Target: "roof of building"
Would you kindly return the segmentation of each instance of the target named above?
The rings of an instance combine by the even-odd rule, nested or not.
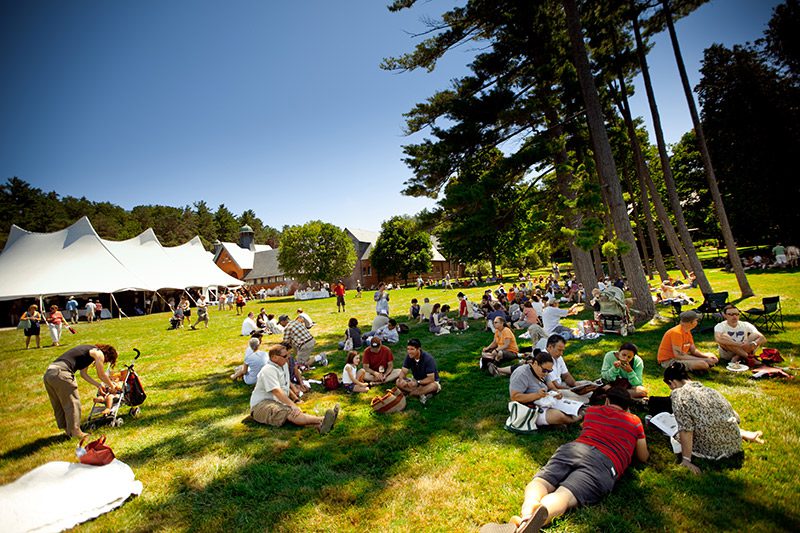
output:
[[[346,228],[347,231],[360,242],[368,245],[367,246],[359,259],[364,260],[369,259],[369,258],[380,233],[366,230]],[[430,235],[432,246],[432,261],[446,261],[446,259],[440,252],[438,248],[439,242],[434,236]]]
[[[221,242],[222,248],[219,250],[226,250],[230,256],[242,270],[249,270],[253,268],[254,257],[255,253],[270,250],[272,250],[272,246],[255,244],[255,252],[247,248],[242,248],[238,243],[228,242]],[[219,253],[217,253],[214,258],[215,261],[219,257]]]
[[[254,253],[253,269],[246,275],[244,279],[249,281],[259,278],[266,278],[271,277],[282,276],[285,275],[278,262],[278,249],[270,249]]]

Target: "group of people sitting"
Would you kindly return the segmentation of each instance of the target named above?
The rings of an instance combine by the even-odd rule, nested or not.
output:
[[[575,441],[562,445],[526,487],[521,512],[506,524],[489,524],[480,530],[487,533],[503,531],[536,531],[571,508],[597,503],[611,491],[634,457],[644,463],[649,457],[642,422],[628,410],[637,398],[646,398],[649,394],[643,383],[643,362],[634,343],[624,342],[618,349],[604,354],[601,370],[601,383],[576,382],[562,360],[566,341],[555,334],[548,338],[545,351],[536,350],[524,360],[503,369],[491,361],[487,366],[492,375],[510,375],[509,392],[510,399],[534,409],[535,423],[540,426],[571,424],[583,420],[583,431]],[[664,369],[663,379],[672,392],[663,410],[673,414],[678,429],[674,439],[681,466],[696,474],[701,472],[698,463],[729,459],[738,460],[743,456],[742,441],[763,443],[762,431],[746,431],[739,427],[741,420],[728,401],[717,391],[690,379],[689,371],[705,371],[722,359],[734,361],[751,355],[766,342],[765,337],[751,324],[739,320],[739,310],[732,304],[723,309],[724,320],[715,326],[714,337],[719,349],[719,356],[697,350],[691,335],[701,316],[691,310],[681,314],[680,324],[664,333],[657,359]],[[558,401],[564,398],[593,404],[574,413],[560,410]]]

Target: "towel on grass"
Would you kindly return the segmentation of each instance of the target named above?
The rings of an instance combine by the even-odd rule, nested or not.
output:
[[[64,530],[101,515],[120,506],[132,495],[139,495],[142,490],[142,483],[136,480],[133,472],[127,464],[115,459],[112,463],[101,467],[67,462],[49,462],[34,469],[10,484],[0,487],[0,531],[6,533],[27,531],[46,532]]]

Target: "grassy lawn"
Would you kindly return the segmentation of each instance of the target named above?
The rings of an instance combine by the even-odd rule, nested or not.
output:
[[[393,349],[397,365],[403,361],[405,339],[416,335],[438,362],[444,391],[424,406],[412,399],[403,413],[387,416],[373,415],[368,404],[374,393],[355,395],[315,390],[301,407],[318,415],[338,401],[344,408],[339,422],[330,435],[290,427],[274,429],[243,421],[248,413],[250,387],[227,379],[234,366],[242,361],[246,340],[238,335],[242,317],[213,309],[210,329],[167,331],[167,314],[78,325],[78,335],[65,334],[64,347],[25,350],[21,331],[0,331],[0,483],[8,483],[45,461],[74,460],[74,443],[58,435],[41,378],[47,365],[71,344],[105,342],[117,346],[125,363],[136,346],[143,354],[137,366],[149,396],[140,417],[119,428],[104,428],[119,458],[129,464],[144,485],[144,494],[79,529],[90,531],[252,531],[475,531],[485,522],[503,520],[519,512],[524,485],[559,445],[578,436],[579,428],[544,430],[530,437],[504,432],[509,380],[479,373],[476,354],[491,338],[476,321],[464,335],[435,337],[419,324]],[[567,514],[549,529],[555,531],[736,531],[800,530],[800,485],[796,476],[800,458],[800,391],[797,381],[757,381],[716,368],[702,381],[724,393],[743,418],[743,428],[764,430],[766,445],[745,444],[746,457],[742,468],[710,471],[696,477],[676,465],[665,436],[649,429],[650,463],[630,469],[604,504]],[[769,345],[781,349],[788,367],[796,367],[800,337],[800,276],[795,272],[751,272],[749,278],[757,296],[739,304],[743,309],[759,304],[762,296],[781,295],[787,332],[768,335]],[[337,314],[334,298],[301,303],[318,324],[313,329],[318,351],[330,351],[331,369],[341,374],[345,354],[334,351],[351,315],[359,318],[366,332],[375,312],[370,292],[359,299],[349,290],[347,313]],[[577,379],[598,377],[603,353],[618,346],[621,337],[610,335],[594,341],[574,341],[567,345],[566,362]],[[654,395],[668,395],[655,354],[667,322],[641,327],[632,337],[645,361],[645,384]],[[402,289],[391,293],[392,316],[404,319],[411,297],[424,297],[456,307],[456,291]],[[298,303],[288,298],[249,303],[248,310],[293,314]],[[738,295],[734,276],[717,270],[707,270],[714,288]],[[79,387],[86,417],[93,389],[80,379]],[[701,349],[712,350],[711,333],[695,335]],[[473,301],[479,300],[482,288],[466,291]],[[313,374],[317,378],[329,369],[316,369]],[[50,342],[43,330],[43,345]]]

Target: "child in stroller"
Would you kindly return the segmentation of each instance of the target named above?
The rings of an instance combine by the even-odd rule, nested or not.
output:
[[[181,329],[184,317],[184,311],[180,305],[176,307],[171,306],[171,310],[173,311],[173,315],[170,319],[170,324],[167,330]]]

